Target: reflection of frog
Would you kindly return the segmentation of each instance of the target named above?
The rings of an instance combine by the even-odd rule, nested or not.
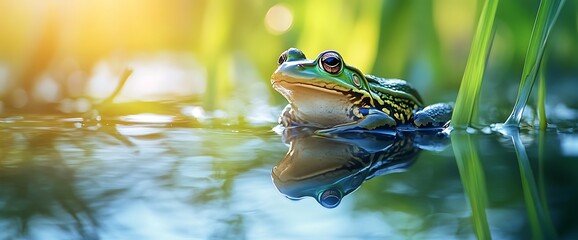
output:
[[[435,134],[423,132],[410,132],[405,135],[395,137],[387,135],[363,133],[357,133],[328,138],[314,135],[312,129],[299,127],[297,128],[285,129],[283,138],[289,143],[290,147],[286,155],[272,170],[272,176],[274,183],[279,191],[290,199],[300,199],[307,196],[315,198],[321,205],[327,208],[333,208],[339,205],[342,198],[358,188],[366,180],[389,173],[406,169],[416,160],[422,144],[413,141],[421,141],[438,144],[438,150],[441,143],[448,142],[448,138],[440,138]],[[432,140],[434,137],[437,141]]]
[[[363,74],[356,68],[345,64],[341,56],[335,51],[324,51],[314,60],[307,60],[301,51],[292,47],[281,55],[278,62],[279,66],[272,76],[271,81],[274,89],[281,93],[289,102],[280,118],[280,123],[285,126],[310,126],[324,128],[317,133],[337,133],[355,129],[370,130],[381,127],[393,127],[401,125],[411,125],[415,127],[441,127],[451,119],[452,107],[448,104],[443,103],[431,105],[424,108],[423,102],[418,92],[405,81],[397,79],[385,79]]]

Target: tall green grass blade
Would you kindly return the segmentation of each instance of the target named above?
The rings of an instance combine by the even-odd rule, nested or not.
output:
[[[473,112],[477,109],[476,104],[478,103],[477,99],[481,88],[482,79],[485,68],[486,60],[488,56],[490,47],[493,37],[493,24],[499,0],[487,0],[485,3],[481,13],[473,40],[471,49],[464,74],[462,80],[451,121],[452,127],[466,127],[471,124],[473,116]]]
[[[529,97],[537,75],[543,55],[546,43],[550,32],[555,23],[561,9],[564,4],[565,0],[542,0],[540,4],[527,51],[519,90],[515,105],[514,106],[512,112],[504,124],[506,126],[519,126],[523,111]]]
[[[464,189],[469,201],[472,211],[472,219],[474,227],[474,230],[478,239],[491,239],[491,235],[488,224],[486,212],[487,200],[487,195],[484,172],[478,155],[478,151],[472,139],[473,136],[463,131],[451,133],[452,145]]]
[[[555,235],[549,215],[547,212],[547,208],[544,200],[539,193],[526,150],[522,142],[517,128],[511,128],[509,134],[512,139],[519,164],[522,186],[525,201],[534,239],[554,239]]]

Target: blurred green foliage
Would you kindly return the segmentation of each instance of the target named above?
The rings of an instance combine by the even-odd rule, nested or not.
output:
[[[344,1],[273,1],[263,0],[241,1],[175,0],[79,1],[75,2],[49,1],[38,2],[0,0],[0,15],[9,20],[0,22],[0,48],[0,112],[8,112],[12,110],[57,111],[46,106],[58,105],[64,99],[87,98],[92,102],[99,98],[87,88],[104,84],[99,82],[93,83],[104,61],[116,76],[135,59],[166,52],[188,55],[200,65],[200,76],[186,78],[193,86],[182,83],[182,88],[192,88],[191,93],[204,95],[204,106],[209,109],[221,109],[237,97],[240,87],[254,82],[267,85],[269,77],[276,67],[276,59],[281,52],[290,47],[298,47],[311,57],[326,49],[335,49],[341,53],[347,63],[358,67],[364,72],[386,77],[407,79],[419,89],[427,102],[454,101],[464,68],[474,30],[483,1],[442,0],[438,1]],[[507,86],[517,82],[522,68],[533,22],[540,1],[513,0],[501,2],[496,16],[495,39],[490,56],[487,78],[498,85]],[[557,78],[575,76],[578,62],[576,2],[567,2],[552,33],[547,75],[553,75]],[[274,106],[285,101],[272,91],[249,93],[267,98]],[[135,75],[133,80],[140,87],[146,87],[148,83]],[[172,75],[164,76],[160,69],[161,82]],[[168,93],[165,98],[178,97]],[[143,71],[136,66],[135,73]],[[48,88],[45,79],[50,79]]]

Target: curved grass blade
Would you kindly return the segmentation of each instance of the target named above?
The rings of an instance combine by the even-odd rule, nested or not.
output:
[[[519,126],[522,115],[536,78],[549,34],[552,28],[555,23],[561,9],[565,2],[565,0],[543,0],[540,4],[534,25],[530,41],[526,55],[520,86],[516,102],[510,115],[503,125],[505,126]]]

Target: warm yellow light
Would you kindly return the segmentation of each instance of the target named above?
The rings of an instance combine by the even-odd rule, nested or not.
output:
[[[461,46],[460,43],[464,43],[464,39],[470,39],[472,35],[472,29],[475,29],[474,21],[476,20],[475,15],[476,6],[475,2],[462,1],[458,0],[440,0],[435,2],[433,6],[434,14],[434,23],[443,44],[448,48],[463,47],[469,47],[469,45]]]
[[[290,10],[286,7],[280,4],[277,4],[270,8],[267,13],[265,17],[265,25],[270,32],[274,34],[281,34],[287,31],[291,26],[293,22],[293,16]]]

